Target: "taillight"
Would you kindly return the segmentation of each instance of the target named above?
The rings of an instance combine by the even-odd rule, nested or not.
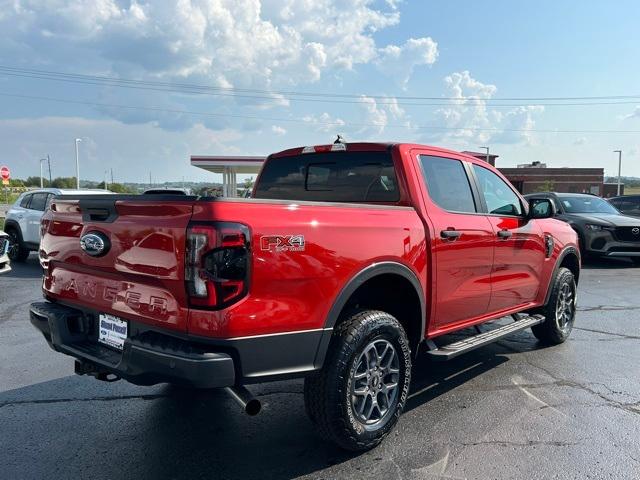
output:
[[[246,295],[248,289],[250,262],[250,237],[249,230],[245,225],[225,222],[214,222],[203,224],[193,224],[189,226],[187,232],[185,274],[186,288],[192,305],[197,307],[217,309],[225,307],[237,301]]]

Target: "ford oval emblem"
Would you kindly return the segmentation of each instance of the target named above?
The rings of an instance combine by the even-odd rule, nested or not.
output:
[[[91,256],[98,257],[102,256],[107,253],[110,247],[110,243],[107,237],[100,232],[94,231],[84,234],[80,239],[80,246],[84,252]]]

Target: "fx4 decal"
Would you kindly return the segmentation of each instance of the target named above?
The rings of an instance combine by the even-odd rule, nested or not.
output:
[[[289,252],[305,251],[305,242],[304,235],[270,235],[268,236],[262,236],[260,239],[261,250],[266,251],[284,252],[291,251]]]

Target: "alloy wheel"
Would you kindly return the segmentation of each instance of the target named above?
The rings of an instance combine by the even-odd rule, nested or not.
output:
[[[570,328],[574,318],[575,312],[575,285],[568,282],[566,282],[561,285],[558,295],[556,305],[556,319],[559,330],[565,331]]]
[[[356,362],[356,366],[351,381],[351,405],[356,418],[365,425],[372,426],[383,420],[388,413],[394,411],[398,400],[399,386],[399,357],[395,348],[390,342],[384,339],[378,339],[371,342],[366,346]]]

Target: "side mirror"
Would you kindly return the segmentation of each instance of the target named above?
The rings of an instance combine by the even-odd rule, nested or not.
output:
[[[538,219],[551,218],[555,216],[557,212],[555,205],[550,199],[546,198],[530,198],[529,201],[529,210],[528,219]]]

